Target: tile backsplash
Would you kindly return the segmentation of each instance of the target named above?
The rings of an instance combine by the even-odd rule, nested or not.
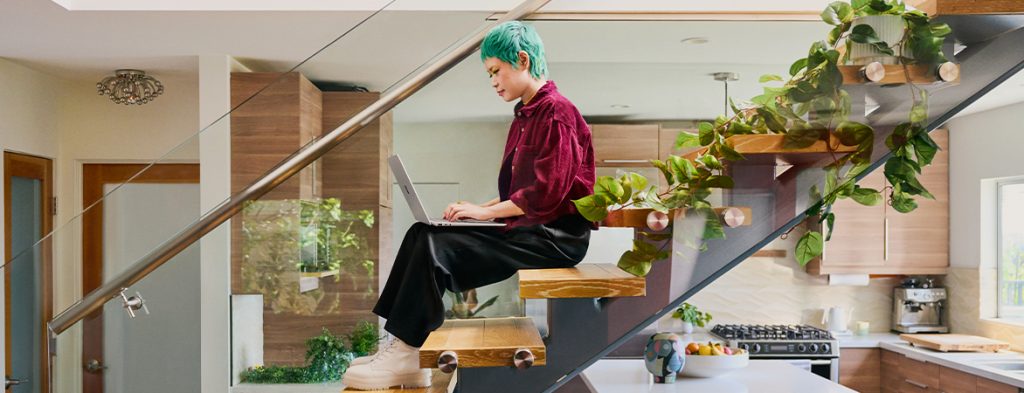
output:
[[[688,302],[714,315],[711,325],[735,323],[750,324],[807,324],[822,327],[823,310],[833,306],[839,306],[853,311],[849,321],[869,321],[871,332],[885,332],[889,330],[891,318],[893,288],[900,283],[896,278],[872,278],[867,286],[828,286],[828,276],[808,275],[792,255],[793,244],[799,236],[795,235],[786,240],[776,240],[764,249],[786,250],[786,258],[754,257],[743,262],[692,297]]]

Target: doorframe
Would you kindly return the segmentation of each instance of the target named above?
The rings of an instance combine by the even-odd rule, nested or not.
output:
[[[41,184],[41,228],[39,236],[42,239],[53,230],[54,207],[52,202],[54,197],[53,182],[53,161],[43,157],[8,151],[3,151],[4,211],[4,263],[11,260],[13,252],[11,243],[12,219],[11,191],[12,177],[22,177],[40,180]],[[39,329],[42,335],[42,344],[40,360],[40,391],[49,391],[50,353],[50,337],[46,324],[52,317],[53,312],[52,263],[52,238],[42,240],[40,256],[42,285],[41,297],[42,311]],[[4,268],[5,352],[5,376],[12,373],[10,313],[11,314],[10,269]]]
[[[82,297],[103,284],[103,208],[104,186],[110,184],[154,184],[199,183],[199,164],[189,163],[155,164],[95,163],[84,163],[82,168],[83,190],[82,199],[85,210],[82,215]],[[102,353],[104,345],[103,328],[103,308],[85,317],[82,322],[82,365],[86,364],[95,353]],[[93,374],[82,372],[82,392],[103,392],[103,374]]]

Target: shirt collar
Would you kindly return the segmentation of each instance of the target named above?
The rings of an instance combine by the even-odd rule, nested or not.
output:
[[[543,98],[553,92],[557,92],[557,88],[554,81],[549,80],[539,89],[529,103],[525,105],[521,101],[516,104],[514,111],[516,116],[529,117],[536,109]]]

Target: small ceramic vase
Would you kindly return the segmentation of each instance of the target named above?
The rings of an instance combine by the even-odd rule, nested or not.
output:
[[[674,383],[676,379],[676,374],[682,370],[685,362],[683,342],[678,335],[671,333],[659,333],[654,335],[649,339],[644,353],[645,364],[649,372],[653,374],[655,383]]]

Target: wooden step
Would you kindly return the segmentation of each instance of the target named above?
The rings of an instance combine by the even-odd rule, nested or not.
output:
[[[784,134],[755,134],[753,135],[735,135],[726,139],[727,144],[744,156],[744,160],[730,162],[731,165],[762,165],[766,164],[785,165],[792,165],[811,164],[819,162],[824,158],[832,157],[826,142],[820,140],[808,147],[797,149],[789,149],[785,148]],[[836,153],[842,154],[856,151],[856,147],[844,146],[838,143],[837,139],[833,137],[832,145]],[[686,153],[683,157],[692,160],[707,151],[706,147]]]
[[[611,264],[596,264],[584,263],[572,268],[542,269],[519,270],[519,296],[524,299],[557,298],[595,298],[618,297],[634,297],[646,295],[646,279],[642,277],[636,277]]]
[[[420,366],[424,368],[438,368],[438,359],[444,352],[452,351],[457,356],[459,368],[501,367],[515,367],[514,356],[519,349],[529,350],[534,356],[533,366],[546,365],[545,346],[532,319],[523,317],[507,318],[448,320],[437,330],[432,332],[420,350]]]
[[[628,208],[624,209],[610,211],[607,216],[599,225],[606,227],[635,228],[648,229],[648,216],[655,210],[648,208]],[[719,207],[714,209],[717,214],[722,218],[731,221],[740,217],[742,221],[736,220],[732,223],[736,226],[750,226],[752,223],[752,210],[748,207]],[[686,209],[674,209],[666,216],[673,217],[679,214],[685,213]],[[742,213],[741,217],[736,213]]]
[[[438,370],[433,370],[431,380],[431,386],[426,388],[416,388],[404,389],[398,388],[382,390],[373,390],[374,393],[448,393],[454,390],[452,385],[453,379],[453,374],[444,373]],[[347,388],[342,391],[345,392],[361,392],[361,390]]]
[[[1017,0],[908,0],[906,3],[926,13],[930,16],[949,15],[973,15],[996,14],[1013,14],[1024,13],[1024,2]]]

